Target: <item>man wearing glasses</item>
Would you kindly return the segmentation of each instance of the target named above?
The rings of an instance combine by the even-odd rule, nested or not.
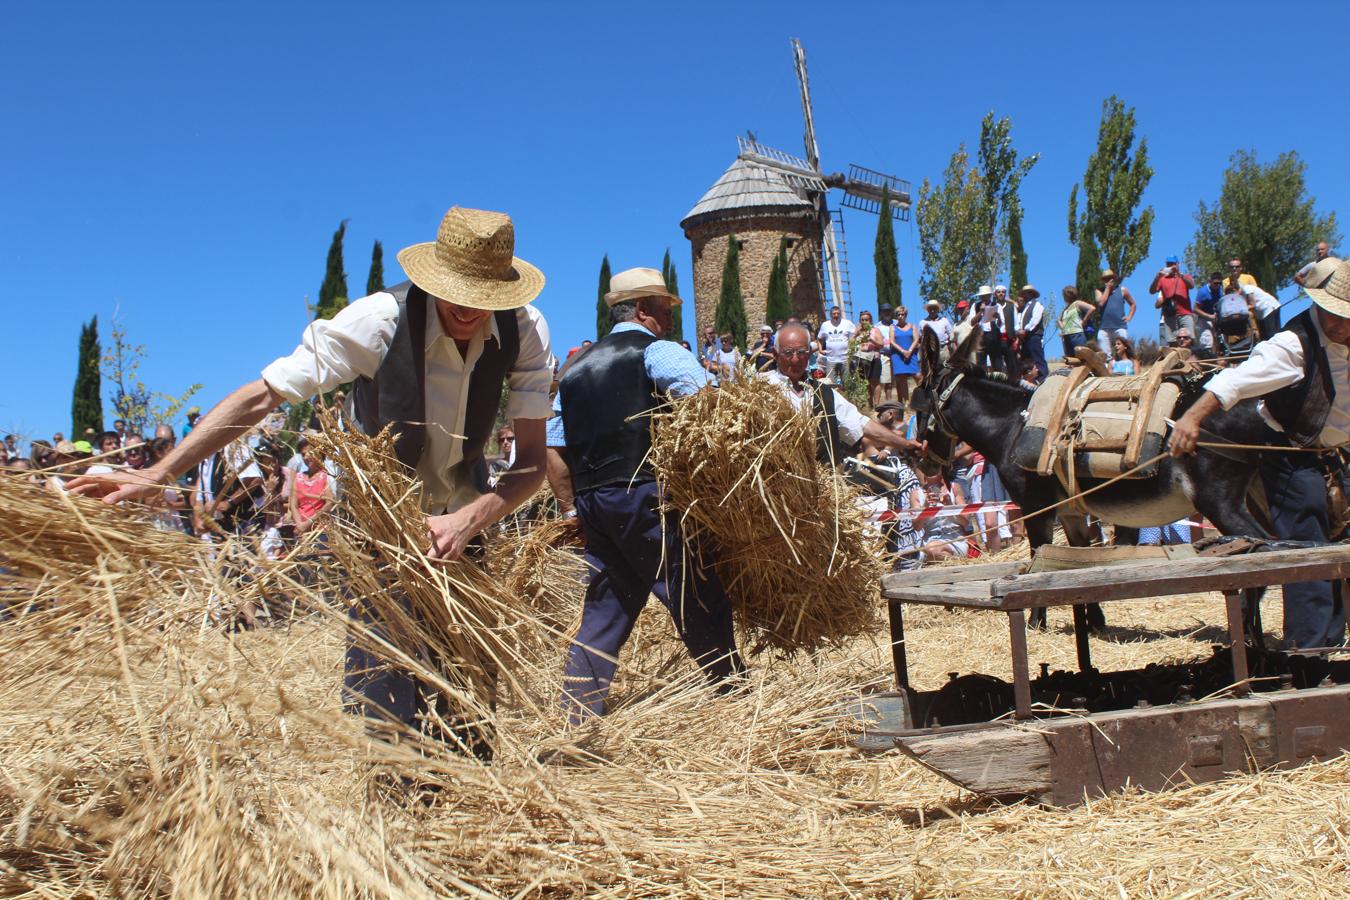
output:
[[[1231,282],[1236,281],[1239,287],[1246,285],[1255,287],[1259,284],[1253,275],[1243,272],[1243,264],[1241,259],[1237,258],[1233,258],[1228,262],[1229,280]]]

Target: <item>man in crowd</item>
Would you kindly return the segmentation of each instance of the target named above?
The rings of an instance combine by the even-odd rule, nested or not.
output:
[[[1240,283],[1239,290],[1247,301],[1261,340],[1268,340],[1280,329],[1279,312],[1280,304],[1277,298],[1255,284]]]
[[[1233,258],[1228,262],[1229,281],[1236,281],[1238,285],[1248,285],[1257,286],[1258,283],[1254,276],[1243,271],[1243,261],[1239,258]]]
[[[201,415],[200,407],[192,406],[186,412],[186,423],[182,429],[182,437],[186,438],[196,425]]]
[[[1001,338],[1002,328],[997,305],[994,301],[994,290],[988,285],[980,285],[970,311],[970,321],[981,330],[978,353],[978,361],[987,369],[1003,371],[1004,367]]]
[[[1130,291],[1120,283],[1119,277],[1111,268],[1102,271],[1102,288],[1095,291],[1097,305],[1100,317],[1098,327],[1098,342],[1101,349],[1109,359],[1114,357],[1114,343],[1117,338],[1124,338],[1128,341],[1128,324],[1136,312],[1136,303]]]
[[[720,336],[719,345],[716,349],[710,350],[705,361],[705,367],[721,382],[735,377],[741,360],[741,354],[734,344],[732,335],[728,333]]]
[[[660,493],[647,456],[652,442],[647,412],[666,397],[688,396],[706,385],[707,378],[691,355],[672,342],[661,340],[672,328],[671,308],[682,301],[668,290],[658,270],[637,267],[614,275],[605,298],[614,324],[609,334],[571,364],[560,380],[561,407],[575,495],[574,502],[586,544],[585,559],[592,573],[585,595],[581,622],[566,659],[562,702],[573,724],[603,713],[619,655],[651,593],[669,610],[689,653],[713,684],[721,685],[744,669],[735,645],[730,606],[710,559],[697,547],[685,542],[677,512],[662,512]]]
[[[20,449],[17,435],[10,433],[5,436],[4,441],[9,457],[13,459],[22,457]]]
[[[1220,349],[1216,332],[1218,305],[1224,294],[1221,272],[1211,272],[1206,283],[1197,291],[1192,306],[1196,325],[1195,338],[1200,351],[1210,354],[1211,359]]]
[[[838,465],[855,451],[856,446],[866,437],[873,446],[890,448],[897,451],[923,451],[924,445],[910,440],[883,424],[867,417],[828,383],[819,383],[807,378],[807,363],[810,350],[810,332],[802,325],[787,324],[777,333],[775,343],[777,371],[763,375],[779,387],[792,405],[799,410],[808,405],[819,426],[817,455],[821,462],[831,465]],[[883,402],[880,407],[894,411],[898,404],[889,406]]]
[[[1318,242],[1315,247],[1315,256],[1314,261],[1303,266],[1293,277],[1294,282],[1301,287],[1306,283],[1306,279],[1318,262],[1331,257],[1332,255],[1331,247],[1327,241],[1323,240]]]
[[[1000,284],[994,287],[994,301],[998,310],[998,333],[1002,356],[1002,364],[1000,370],[1013,379],[1017,377],[1017,361],[1020,350],[1017,340],[1017,305],[1008,297],[1008,286]]]
[[[924,329],[930,330],[937,336],[941,357],[945,361],[948,357],[953,344],[954,327],[951,321],[941,314],[941,305],[939,301],[929,299],[925,304],[925,317],[920,323],[919,341],[922,341],[922,333]]]
[[[1329,539],[1328,495],[1320,454],[1298,451],[1280,452],[1281,448],[1314,448],[1332,451],[1350,443],[1350,263],[1329,258],[1317,264],[1305,277],[1304,288],[1315,304],[1271,338],[1256,345],[1248,359],[1213,376],[1201,396],[1174,425],[1170,450],[1175,457],[1194,452],[1206,419],[1221,408],[1229,409],[1241,399],[1258,398],[1258,411],[1270,429],[1268,441],[1274,451],[1262,454],[1260,468],[1277,538],[1327,543]],[[1345,642],[1346,616],[1339,581],[1289,584],[1283,590],[1285,641],[1292,648],[1338,647]]]
[[[129,430],[125,420],[118,419],[113,422],[113,430],[119,435],[119,445],[125,446],[129,436]]]
[[[827,379],[836,384],[842,384],[849,355],[849,343],[857,329],[854,323],[842,317],[842,308],[836,305],[831,308],[829,321],[821,325],[817,337],[825,353],[827,368]]]
[[[1160,341],[1167,346],[1175,346],[1177,329],[1186,328],[1193,332],[1195,327],[1189,293],[1195,284],[1190,275],[1180,271],[1178,256],[1171,255],[1166,258],[1166,264],[1155,276],[1149,287],[1149,293],[1158,295],[1154,305],[1162,311],[1160,322]]]
[[[756,371],[766,371],[772,369],[774,365],[773,350],[773,328],[766,323],[760,327],[758,340],[749,348],[748,355],[750,363]]]
[[[354,381],[347,420],[371,435],[392,425],[397,458],[419,481],[431,559],[459,559],[478,535],[530,497],[544,477],[544,421],[547,417],[551,361],[548,327],[531,302],[543,287],[544,277],[533,265],[514,257],[514,229],[509,215],[455,207],[445,215],[435,241],[406,247],[397,256],[410,281],[352,302],[332,319],[312,322],[295,352],[270,364],[259,379],[236,390],[219,403],[165,459],[146,471],[80,480],[79,491],[104,495],[107,502],[153,497],[181,473],[244,434],[283,401],[298,402]],[[347,696],[355,712],[413,727],[427,724],[426,712],[438,699],[438,692],[351,642],[347,654]],[[488,488],[483,450],[492,431],[504,382],[511,387],[506,416],[514,422],[518,443],[513,474]],[[479,735],[457,731],[455,741],[486,755]]]
[[[1016,345],[1019,349],[1019,373],[1026,371],[1021,363],[1030,362],[1035,364],[1037,374],[1034,382],[1039,384],[1048,371],[1043,344],[1044,320],[1044,307],[1039,301],[1039,292],[1034,286],[1028,284],[1021,288],[1018,295],[1015,322]]]

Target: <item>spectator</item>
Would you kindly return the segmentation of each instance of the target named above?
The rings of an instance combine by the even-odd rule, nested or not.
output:
[[[1305,284],[1308,275],[1317,263],[1332,256],[1331,248],[1328,242],[1324,240],[1317,243],[1315,247],[1315,256],[1314,261],[1308,263],[1301,268],[1293,277],[1294,282],[1301,287]]]
[[[1131,343],[1127,337],[1117,336],[1113,344],[1113,356],[1112,373],[1118,375],[1137,375],[1137,368],[1133,348]]]
[[[1243,271],[1243,264],[1241,258],[1233,258],[1228,262],[1229,280],[1231,281],[1236,280],[1238,285],[1247,285],[1258,286],[1257,280],[1251,275]]]
[[[182,429],[182,436],[185,437],[194,429],[201,415],[200,407],[194,406],[188,409],[186,413],[186,423]]]
[[[871,491],[874,495],[885,497],[888,509],[896,516],[885,528],[886,550],[896,556],[894,568],[898,570],[916,569],[922,561],[918,552],[922,545],[922,539],[914,524],[913,515],[924,506],[924,494],[919,478],[906,462],[886,447],[867,457],[873,475]],[[885,485],[877,483],[878,477]]]
[[[923,558],[928,561],[951,557],[963,559],[970,557],[970,544],[967,537],[970,517],[954,515],[937,515],[922,522]],[[944,482],[940,473],[936,473],[923,479],[924,505],[928,507],[964,506],[968,501],[962,487],[955,482],[949,485]]]
[[[156,426],[154,437],[155,440],[165,440],[169,442],[169,449],[176,445],[176,438],[172,426],[167,424],[160,424]]]
[[[706,368],[710,355],[719,349],[719,344],[716,331],[714,326],[710,325],[705,328],[700,345],[698,357],[700,361],[704,363]]]
[[[720,336],[718,348],[709,352],[704,366],[720,380],[734,379],[741,360],[740,352],[734,345],[732,335],[728,333]]]
[[[1018,353],[1017,340],[1017,305],[1008,297],[1008,286],[1000,284],[994,286],[994,301],[997,307],[997,330],[1002,357],[1001,367],[997,371],[1002,371],[1010,378],[1016,378]]]
[[[1084,323],[1097,311],[1093,304],[1081,299],[1076,288],[1072,286],[1065,286],[1062,290],[1064,308],[1059,318],[1060,333],[1065,358],[1074,358],[1077,348],[1087,345]]]
[[[880,400],[880,348],[882,340],[880,332],[873,324],[873,318],[870,311],[863,311],[859,316],[857,333],[858,339],[852,362],[854,375],[868,384],[868,404],[875,409]]]
[[[1136,312],[1136,303],[1130,291],[1121,284],[1114,270],[1107,269],[1102,272],[1103,287],[1096,291],[1096,304],[1100,312],[1100,320],[1098,328],[1098,343],[1103,352],[1111,355],[1114,345],[1114,340],[1118,337],[1128,339],[1128,324]]]
[[[1003,367],[1001,337],[1001,324],[997,305],[994,301],[994,290],[988,285],[980,285],[970,311],[970,322],[977,323],[981,331],[978,360],[985,368],[1002,371]]]
[[[51,444],[45,440],[37,439],[30,442],[30,456],[34,469],[41,471],[51,467],[54,462],[54,450]]]
[[[128,434],[128,428],[126,422],[121,419],[116,419],[113,424],[113,430],[119,435],[119,443],[124,447]]]
[[[1016,344],[1020,360],[1024,363],[1028,361],[1032,362],[1040,378],[1048,371],[1043,344],[1044,320],[1044,307],[1039,301],[1039,291],[1031,284],[1022,287],[1018,293],[1015,324]],[[1020,371],[1025,375],[1025,366],[1019,366]]]
[[[323,526],[325,516],[335,499],[332,480],[324,465],[323,460],[312,445],[307,444],[302,456],[305,469],[295,475],[288,501],[289,517],[297,537]],[[508,439],[514,444],[514,433]]]
[[[1192,307],[1196,325],[1195,338],[1200,351],[1209,354],[1211,358],[1217,354],[1220,348],[1216,332],[1217,313],[1219,302],[1224,293],[1221,272],[1211,272],[1207,281],[1196,293]]]
[[[1040,373],[1034,360],[1030,359],[1023,359],[1021,366],[1021,376],[1019,385],[1029,390],[1034,390],[1039,385],[1041,380]]]
[[[1279,314],[1280,303],[1276,298],[1254,284],[1245,284],[1240,287],[1241,293],[1247,298],[1261,340],[1269,340],[1280,329]]]
[[[1167,346],[1176,346],[1175,334],[1179,328],[1187,328],[1193,332],[1195,327],[1189,292],[1195,286],[1191,275],[1180,271],[1178,258],[1173,255],[1167,257],[1165,267],[1159,271],[1150,284],[1149,292],[1158,294],[1155,306],[1163,311],[1160,320],[1160,342]]]
[[[101,434],[96,443],[97,459],[86,469],[86,474],[91,475],[109,474],[122,467],[120,448],[120,436],[114,431],[107,431]]]
[[[1182,350],[1188,350],[1196,357],[1202,359],[1206,359],[1211,357],[1205,355],[1204,351],[1195,344],[1195,339],[1193,335],[1188,329],[1179,328],[1176,335],[1177,341],[1177,349]]]
[[[499,476],[511,467],[515,460],[515,434],[513,428],[508,425],[499,429],[496,435],[499,451],[499,456],[489,459],[488,464],[490,484],[495,485]],[[302,462],[308,466],[309,456],[302,456]],[[310,450],[310,456],[315,455]]]
[[[824,351],[827,370],[827,378],[835,384],[842,384],[849,355],[849,345],[856,331],[854,323],[842,317],[842,309],[836,305],[831,308],[829,321],[821,325],[816,337]]]
[[[878,347],[880,370],[878,378],[878,388],[872,401],[874,407],[880,402],[894,399],[892,365],[894,317],[894,308],[888,304],[882,304],[878,310],[878,323],[875,327],[876,334],[879,338]]]
[[[773,330],[770,325],[765,324],[760,327],[758,339],[749,349],[748,356],[750,363],[756,371],[771,371],[774,365],[773,348]]]
[[[61,432],[56,432],[52,438],[52,442],[53,446],[58,446],[64,442],[66,442],[64,434]]]
[[[891,363],[892,378],[897,402],[903,405],[909,400],[910,382],[916,378],[919,372],[919,362],[920,346],[918,329],[907,321],[907,309],[902,306],[895,311],[896,320],[892,327],[890,339],[892,348]]]
[[[18,441],[18,437],[14,434],[10,433],[5,436],[4,441],[8,454],[12,458],[18,458],[22,456]]]
[[[692,348],[689,342],[685,340],[681,340],[679,343],[682,348],[692,353]]]
[[[145,442],[137,435],[133,435],[128,438],[122,455],[127,469],[138,470],[146,468],[149,464],[146,453]]]
[[[930,299],[925,304],[925,317],[920,323],[920,333],[924,330],[931,330],[937,338],[940,352],[940,357],[945,363],[954,344],[954,327],[951,321],[941,314],[941,305],[939,301]]]
[[[0,467],[8,466],[11,458],[11,455],[7,446],[4,442],[0,441]]]

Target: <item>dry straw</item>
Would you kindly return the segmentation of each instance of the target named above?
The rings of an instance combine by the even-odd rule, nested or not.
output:
[[[816,424],[808,406],[797,412],[777,386],[763,379],[743,378],[664,407],[653,416],[652,460],[669,504],[678,511],[687,533],[717,548],[717,570],[735,606],[738,623],[753,649],[816,650],[874,630],[878,623],[877,589],[884,566],[877,535],[867,533],[857,501],[858,491],[816,459]]]

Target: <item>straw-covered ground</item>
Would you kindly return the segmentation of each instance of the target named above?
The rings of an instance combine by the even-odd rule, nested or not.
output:
[[[854,896],[1336,896],[1350,887],[1350,759],[1149,795],[1118,796],[1071,809],[992,805],[961,791],[896,753],[863,757],[849,744],[857,723],[839,710],[852,697],[887,686],[889,653],[880,632],[808,655],[755,657],[745,691],[719,698],[703,687],[657,603],[645,613],[624,657],[610,715],[569,733],[557,710],[563,636],[580,603],[579,571],[560,528],[493,549],[487,583],[428,569],[419,578],[455,612],[431,623],[448,654],[476,620],[494,635],[476,651],[498,657],[504,667],[493,721],[499,750],[491,766],[432,747],[372,742],[340,705],[345,616],[338,576],[277,568],[242,579],[198,546],[122,516],[32,491],[0,479],[0,549],[11,567],[0,588],[8,614],[0,633],[0,893],[37,896]],[[1092,647],[1102,669],[1207,655],[1222,611],[1217,595],[1109,607],[1112,629]],[[909,655],[918,686],[933,686],[955,670],[1007,675],[1006,625],[995,617],[925,608],[908,618]],[[397,548],[397,503],[388,523],[363,534],[385,554],[385,569],[340,536],[334,547],[348,582],[372,583],[416,564]],[[1068,668],[1073,652],[1066,614],[1052,615],[1052,632],[1030,635],[1031,660]],[[244,632],[219,627],[239,602],[271,600],[279,621]],[[1280,621],[1273,597],[1266,621]]]

